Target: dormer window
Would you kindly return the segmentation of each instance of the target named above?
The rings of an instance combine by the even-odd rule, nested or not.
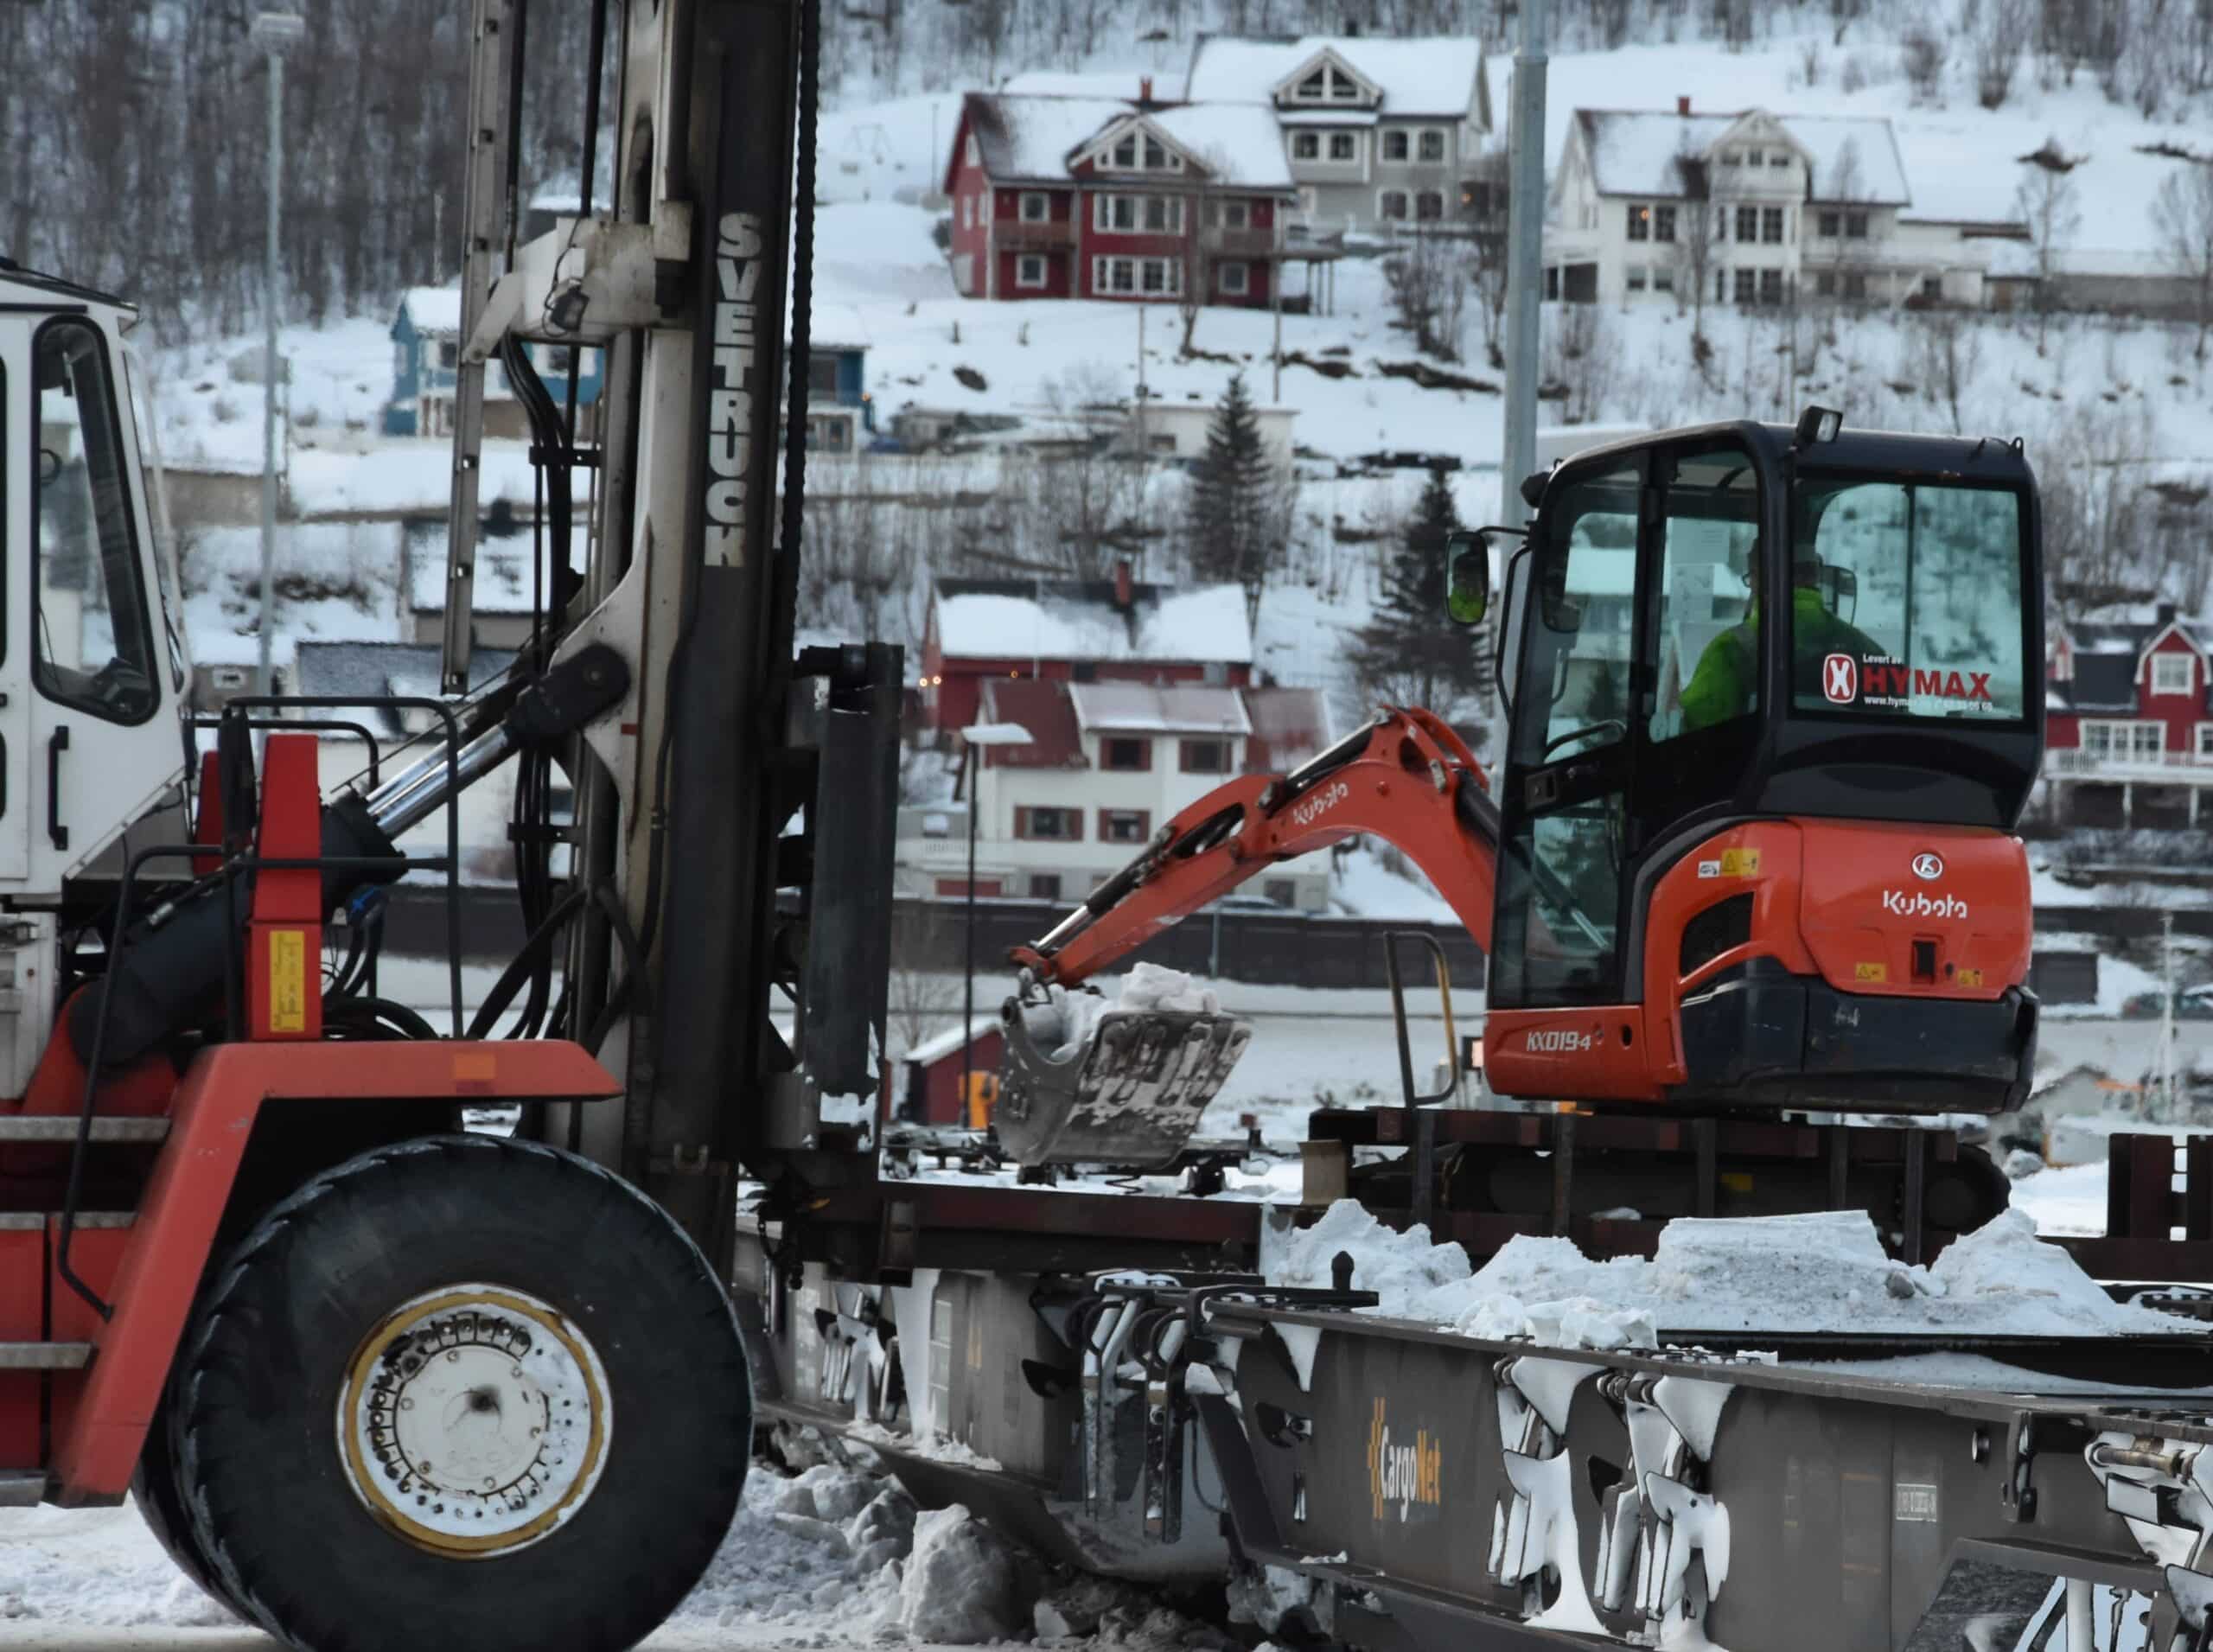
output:
[[[1358,102],[1366,92],[1362,83],[1332,62],[1323,61],[1291,87],[1288,95],[1291,101],[1311,104],[1341,104]]]
[[[1751,167],[1759,167],[1765,164],[1765,153],[1761,148],[1751,148],[1745,153],[1745,164]]]
[[[1118,171],[1156,171],[1181,172],[1185,169],[1183,154],[1169,147],[1159,137],[1134,124],[1107,145],[1094,150],[1094,158],[1108,169]]]
[[[1167,151],[1158,139],[1149,135],[1144,139],[1144,164],[1147,169],[1164,169],[1167,164]]]
[[[1138,143],[1134,134],[1129,134],[1117,141],[1113,150],[1113,163],[1118,168],[1133,169],[1137,165]]]

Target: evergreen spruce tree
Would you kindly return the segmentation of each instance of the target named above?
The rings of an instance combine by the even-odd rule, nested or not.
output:
[[[1290,526],[1290,485],[1266,454],[1251,399],[1240,374],[1234,375],[1209,430],[1206,450],[1191,475],[1186,541],[1194,572],[1203,580],[1239,584],[1245,591],[1248,623],[1256,623],[1260,596],[1268,575],[1284,558]]]
[[[1445,609],[1445,544],[1448,534],[1461,526],[1445,471],[1433,469],[1382,574],[1381,593],[1371,622],[1355,632],[1349,652],[1356,682],[1371,701],[1430,709],[1448,718],[1465,702],[1489,691],[1492,672],[1489,625],[1465,629],[1452,623]]]

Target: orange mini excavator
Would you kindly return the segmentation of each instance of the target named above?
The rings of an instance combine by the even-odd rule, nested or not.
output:
[[[1106,1013],[1088,1042],[1062,1040],[1048,1002],[1277,862],[1366,833],[1396,845],[1421,868],[1489,956],[1487,1080],[1502,1095],[1700,1112],[2001,1112],[2023,1100],[2032,1067],[2038,1007],[2026,985],[2031,920],[2027,859],[2012,831],[2037,775],[2043,745],[2042,592],[2038,490],[2019,443],[1853,431],[1818,407],[1793,426],[1718,424],[1594,449],[1522,485],[1530,525],[1452,536],[1439,595],[1463,624],[1486,618],[1493,552],[1508,551],[1499,630],[1508,724],[1501,785],[1440,717],[1393,707],[1290,774],[1238,778],[1181,810],[1134,860],[1045,936],[1013,954],[1024,985],[1009,1006],[998,1131],[1019,1158],[1111,1147],[1141,1163],[1171,1158],[1243,1048],[1248,1030],[1227,1015],[1158,1011]]]

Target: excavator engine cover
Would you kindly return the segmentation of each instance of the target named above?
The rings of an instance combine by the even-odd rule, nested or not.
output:
[[[1001,1145],[1022,1165],[1098,1164],[1142,1169],[1165,1167],[1183,1151],[1205,1108],[1223,1085],[1250,1039],[1251,1025],[1228,1014],[1177,1011],[1112,1011],[1099,1018],[1092,1035],[1064,1055],[1047,1047],[1033,1031],[1021,1000],[1010,998],[1003,1011],[1004,1052],[994,1123]]]

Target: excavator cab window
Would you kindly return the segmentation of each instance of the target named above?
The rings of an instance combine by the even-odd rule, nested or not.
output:
[[[131,476],[121,439],[120,408],[102,334],[91,322],[62,316],[40,328],[34,348],[39,456],[35,485],[36,570],[33,645],[34,682],[44,698],[117,724],[138,724],[152,715],[158,702],[158,673],[131,504]]]
[[[1793,710],[1802,713],[2016,721],[2024,717],[2024,515],[2020,495],[2010,488],[1899,481],[1814,478],[1801,483],[1792,499],[1794,591],[1791,609]]]

